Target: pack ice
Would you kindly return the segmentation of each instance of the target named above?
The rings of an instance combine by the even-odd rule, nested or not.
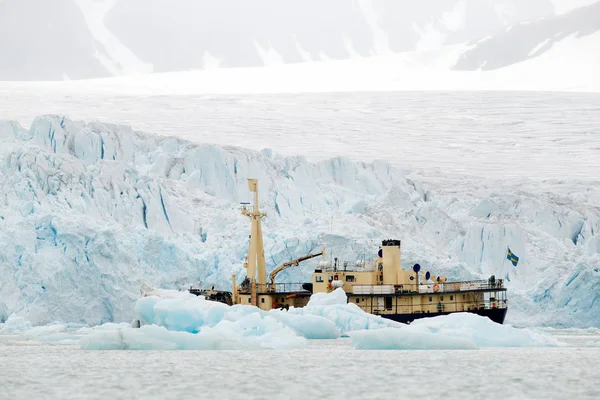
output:
[[[173,137],[138,133],[125,126],[73,121],[60,116],[40,116],[26,129],[11,121],[0,122],[0,321],[16,312],[36,325],[59,321],[90,324],[132,320],[141,283],[178,291],[201,281],[204,287],[229,288],[232,271],[243,277],[242,260],[247,248],[248,222],[239,214],[238,202],[248,200],[247,177],[259,178],[262,205],[268,214],[263,226],[268,269],[326,245],[328,252],[350,260],[374,255],[382,238],[401,238],[404,266],[418,262],[431,273],[454,279],[486,279],[492,274],[505,279],[509,289],[509,324],[583,327],[600,326],[600,217],[596,188],[544,183],[507,183],[470,179],[441,180],[394,168],[382,161],[366,164],[339,157],[312,163],[302,157],[282,157],[269,150],[257,151],[206,144],[196,144]],[[309,281],[311,269],[311,264],[286,270],[277,277],[281,281]],[[517,267],[503,260],[507,245],[521,258]],[[352,319],[345,321],[354,330]]]
[[[497,324],[487,318],[468,313],[457,313],[448,315],[422,319],[414,321],[404,329],[387,328],[375,331],[358,331],[349,333],[355,348],[360,349],[403,349],[407,350],[422,349],[476,349],[482,347],[554,347],[561,346],[565,344],[545,333],[537,332],[526,328],[518,329],[511,326]]]
[[[273,309],[265,312],[254,306],[244,305],[230,306],[184,292],[159,290],[137,300],[135,308],[137,317],[133,326],[141,325],[140,329],[123,327],[95,330],[81,339],[81,347],[85,349],[162,349],[167,350],[278,349],[306,348],[307,339],[336,339],[342,336],[350,336],[355,347],[359,349],[427,349],[449,348],[454,349],[505,346],[515,347],[536,346],[557,346],[562,344],[547,334],[495,324],[485,317],[469,314],[436,317],[406,325],[364,312],[354,304],[348,302],[343,289],[339,288],[328,294],[314,294],[306,307],[287,310]]]
[[[254,306],[244,305],[230,306],[184,292],[156,289],[137,300],[135,308],[136,319],[130,324],[107,323],[93,327],[81,327],[71,324],[54,324],[34,327],[23,317],[12,314],[5,324],[0,324],[0,335],[10,335],[30,340],[76,344],[87,350],[210,350],[242,349],[247,350],[305,348],[311,339],[335,339],[347,335],[356,349],[476,349],[480,347],[499,347],[561,346],[565,345],[546,333],[495,324],[486,318],[471,314],[458,314],[430,318],[414,322],[410,325],[401,324],[364,312],[354,304],[348,302],[343,289],[339,288],[328,294],[314,294],[306,307],[299,309],[263,311]]]

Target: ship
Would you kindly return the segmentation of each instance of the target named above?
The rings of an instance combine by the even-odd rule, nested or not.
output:
[[[365,312],[407,324],[417,319],[466,312],[486,317],[499,324],[503,324],[508,310],[506,291],[503,281],[492,276],[486,280],[462,281],[448,281],[446,277],[434,276],[428,271],[423,271],[418,263],[405,270],[401,264],[401,239],[383,239],[373,260],[343,261],[337,258],[327,259],[324,249],[285,263],[274,269],[267,279],[261,221],[267,215],[258,208],[258,179],[248,179],[248,187],[253,196],[253,202],[241,203],[241,213],[251,220],[248,251],[243,264],[247,274],[239,285],[236,274],[232,274],[232,292],[227,297],[227,304],[253,305],[263,310],[305,307],[314,293],[329,293],[341,287],[346,294],[348,302],[353,303]],[[295,283],[280,283],[276,281],[277,275],[287,268],[298,266],[302,261],[321,257],[311,276],[311,282]]]

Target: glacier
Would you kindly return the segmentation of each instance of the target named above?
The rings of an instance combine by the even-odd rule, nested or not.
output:
[[[247,177],[259,178],[260,205],[268,212],[263,227],[268,269],[324,246],[330,253],[348,260],[373,256],[382,238],[401,238],[403,266],[419,262],[424,269],[451,279],[505,278],[509,291],[508,322],[517,326],[600,327],[600,209],[597,205],[597,189],[583,184],[577,188],[556,180],[545,185],[450,178],[446,180],[434,179],[378,161],[363,163],[339,157],[313,163],[300,156],[281,156],[270,150],[255,151],[236,147],[193,143],[179,138],[141,133],[121,125],[76,121],[57,115],[35,117],[28,130],[15,121],[0,121],[0,321],[15,312],[37,325],[60,321],[93,325],[132,320],[141,283],[177,291],[197,284],[229,289],[232,271],[241,279],[249,229],[237,203],[248,200]],[[281,272],[279,280],[308,281],[311,271],[309,263]],[[517,268],[503,258],[508,246],[521,258]]]

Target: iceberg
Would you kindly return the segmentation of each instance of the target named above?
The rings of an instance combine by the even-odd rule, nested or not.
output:
[[[202,297],[196,298],[196,296],[190,294],[178,299],[162,299],[154,296],[140,298],[136,303],[135,308],[138,319],[144,323],[162,326],[170,330],[180,331],[184,331],[192,333],[197,333],[199,328],[205,325],[212,326],[223,320],[227,311],[230,307],[225,304],[206,300]]]
[[[250,314],[235,322],[229,321],[224,321],[213,327],[205,327],[197,333],[191,333],[184,331],[173,331],[159,325],[147,325],[137,328],[108,329],[95,331],[81,339],[80,343],[81,349],[92,350],[229,350],[242,349],[247,350],[270,349],[282,350],[287,349],[302,348],[306,346],[306,339],[297,335],[290,329],[280,324],[272,318],[262,318],[257,314]]]
[[[468,313],[460,313],[416,320],[409,325],[394,322],[366,313],[352,303],[346,303],[347,297],[341,287],[328,294],[313,294],[307,307],[265,311],[250,305],[236,305],[230,306],[186,293],[162,290],[161,296],[151,295],[137,299],[136,308],[140,321],[141,328],[123,327],[96,330],[82,338],[80,344],[83,349],[137,350],[142,349],[182,350],[189,349],[201,350],[238,349],[289,349],[306,347],[309,339],[337,339],[343,335],[351,338],[353,346],[357,349],[474,349],[482,347],[521,347],[560,346],[564,344],[546,333],[496,324],[487,318]]]
[[[338,339],[350,329],[375,329],[398,324],[364,312],[352,304],[346,304],[346,295],[340,287],[330,294],[316,294],[311,297],[311,305],[301,309],[280,310],[276,309],[265,311],[250,305],[235,305],[231,306],[187,293],[167,290],[153,290],[137,300],[135,307],[140,327],[109,326],[102,329],[92,329],[87,336],[82,337],[80,344],[83,349],[127,349],[131,350],[150,349],[174,350],[193,349],[199,350],[240,349],[289,349],[306,347],[308,339]]]
[[[338,288],[330,293],[314,293],[311,297],[306,307],[298,308],[290,308],[289,313],[297,318],[300,317],[314,316],[330,321],[340,330],[340,336],[346,336],[349,331],[380,329],[386,327],[397,327],[405,325],[376,315],[367,313],[362,310],[355,304],[351,303],[347,303],[347,296],[342,288]]]
[[[68,324],[54,323],[44,326],[32,326],[28,320],[12,314],[6,324],[0,324],[0,334],[35,341],[74,344],[85,350],[285,350],[307,348],[310,339],[337,339],[343,336],[350,337],[353,348],[361,350],[398,349],[477,349],[483,347],[544,347],[567,346],[547,333],[554,331],[554,335],[577,335],[582,338],[592,338],[598,334],[598,329],[576,330],[539,330],[521,329],[494,323],[487,318],[467,313],[460,313],[417,320],[408,325],[394,322],[364,312],[353,304],[343,304],[344,291],[340,288],[326,295],[313,294],[310,306],[298,309],[264,311],[249,305],[225,305],[186,293],[169,290],[154,290],[136,302],[136,313],[142,319],[132,323],[108,323],[91,327]],[[591,340],[586,346],[593,347],[598,344]],[[305,311],[298,315],[297,310]]]
[[[380,238],[397,237],[402,240],[402,261],[405,266],[418,262],[424,270],[453,279],[486,279],[493,274],[505,280],[510,304],[506,322],[519,326],[600,327],[600,309],[597,290],[600,285],[600,210],[594,206],[597,193],[593,187],[573,193],[553,183],[534,185],[463,180],[459,183],[427,178],[415,172],[399,170],[384,162],[362,163],[339,157],[313,163],[302,157],[284,157],[266,149],[262,151],[189,142],[181,139],[136,132],[126,126],[76,121],[60,116],[40,116],[26,129],[13,121],[0,121],[0,276],[0,321],[16,312],[38,326],[60,320],[89,325],[131,320],[147,307],[165,328],[191,333],[194,327],[171,311],[191,300],[174,299],[155,311],[150,299],[136,305],[141,283],[178,291],[200,283],[205,287],[230,288],[231,272],[243,277],[242,261],[247,248],[248,222],[239,214],[238,203],[248,200],[247,177],[261,180],[261,202],[267,214],[263,227],[268,270],[326,245],[328,252],[352,261],[375,253]],[[387,321],[350,316],[357,309],[344,304],[318,305],[318,300],[310,306],[281,315],[316,316],[333,322],[341,334],[366,327],[387,326]],[[308,263],[279,273],[278,280],[299,282],[309,281],[311,271]],[[198,310],[195,318],[210,325],[222,319],[223,307]],[[317,332],[304,331],[306,336],[329,337],[337,335],[331,324]],[[521,258],[517,267],[504,260],[507,246]]]
[[[13,313],[8,318],[3,324],[0,324],[0,333],[4,334],[9,333],[20,333],[32,328],[32,323],[23,317]]]
[[[485,317],[469,313],[457,313],[448,315],[416,320],[409,325],[399,328],[387,328],[370,331],[365,330],[348,333],[355,349],[401,349],[405,350],[424,349],[477,349],[483,347],[556,347],[566,345],[548,334],[527,329],[518,329],[508,325],[497,324]]]
[[[42,326],[33,326],[30,321],[23,317],[12,313],[5,323],[0,323],[0,336],[10,336],[32,341],[43,342],[51,342],[63,344],[73,344],[78,343],[80,337],[75,333],[80,327],[75,324],[67,324],[55,322]]]
[[[202,332],[204,328],[219,328],[232,323],[237,324],[251,316],[257,324],[254,329],[263,329],[260,321],[275,321],[306,339],[337,339],[351,330],[364,329],[376,329],[389,326],[399,326],[400,324],[377,316],[366,313],[354,304],[346,304],[346,295],[341,287],[328,294],[313,294],[307,307],[299,308],[292,307],[288,310],[275,309],[264,311],[255,306],[238,304],[230,306],[222,303],[207,300],[202,296],[197,296],[184,292],[161,290],[161,296],[151,295],[139,298],[135,306],[136,314],[141,326],[154,325],[163,327],[170,331],[182,331],[194,334]]]
[[[313,307],[333,305],[347,305],[347,297],[344,290],[341,288],[337,288],[329,293],[316,293],[312,294],[307,305],[309,307]]]

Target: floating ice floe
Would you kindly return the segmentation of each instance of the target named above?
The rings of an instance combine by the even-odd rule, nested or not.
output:
[[[42,326],[33,326],[28,320],[23,317],[13,313],[9,317],[4,324],[0,324],[0,335],[7,335],[16,336],[23,339],[41,342],[53,342],[66,344],[78,342],[79,336],[74,334],[75,325],[69,324],[54,323]]]
[[[498,324],[485,317],[470,313],[457,313],[453,314],[416,320],[400,329],[388,328],[375,331],[357,331],[349,333],[354,347],[358,349],[476,349],[482,347],[554,347],[566,345],[548,334],[527,329],[518,329],[511,326]]]
[[[302,308],[290,308],[289,314],[294,315],[295,319],[301,316],[311,316],[320,317],[335,324],[340,331],[342,336],[346,336],[347,332],[361,330],[370,330],[379,329],[387,327],[400,327],[405,325],[397,322],[374,315],[363,311],[356,305],[352,303],[347,303],[347,298],[345,293],[341,287],[328,294],[322,293],[313,294],[307,306]]]
[[[240,305],[229,306],[183,292],[165,291],[138,299],[135,310],[142,327],[138,329],[130,328],[108,329],[93,332],[81,340],[81,347],[88,349],[284,349],[305,347],[308,339],[335,339],[345,335],[350,337],[355,348],[360,349],[475,349],[481,347],[507,346],[512,347],[559,346],[563,344],[548,334],[496,324],[487,318],[467,313],[463,313],[417,320],[410,325],[402,324],[367,313],[351,303],[347,303],[347,297],[340,287],[330,294],[314,294],[306,307],[264,311],[254,306]]]
[[[13,313],[8,318],[3,324],[0,324],[0,333],[4,334],[17,333],[22,332],[32,327],[31,323],[23,317]]]
[[[202,296],[197,296],[184,292],[162,290],[153,292],[148,296],[138,299],[134,308],[141,327],[140,329],[131,328],[105,329],[101,331],[93,331],[81,341],[82,348],[89,349],[257,349],[284,349],[305,347],[307,343],[306,339],[334,339],[340,337],[344,329],[339,328],[334,318],[330,319],[320,315],[311,315],[310,310],[322,313],[321,307],[338,307],[342,305],[320,306],[319,295],[303,313],[295,313],[296,309],[286,311],[274,309],[266,312],[254,306],[242,305],[229,306],[225,304],[207,300]],[[345,293],[336,291],[320,301],[335,303],[345,302]],[[355,325],[363,327],[369,324],[364,323]],[[370,318],[364,312],[363,318]]]
[[[314,294],[306,307],[287,310],[276,309],[265,311],[254,306],[242,305],[230,306],[187,293],[167,290],[148,292],[149,295],[138,299],[134,308],[141,328],[94,329],[80,341],[83,349],[285,349],[305,347],[308,339],[337,339],[351,330],[364,329],[376,329],[392,326],[400,326],[400,324],[364,312],[353,304],[348,304],[344,291],[340,288],[329,294]]]
[[[245,316],[236,321],[223,320],[215,326],[205,326],[197,333],[192,333],[185,331],[171,331],[163,326],[153,325],[146,325],[139,328],[126,328],[98,330],[82,338],[80,344],[83,349],[95,350],[142,350],[146,349],[159,350],[221,350],[244,349],[248,350],[257,349],[289,349],[305,347],[307,343],[306,339],[297,335],[294,331],[271,318],[262,318],[260,314],[254,313]]]
[[[58,324],[34,327],[22,317],[12,314],[4,324],[0,324],[0,334],[18,335],[29,340],[79,343],[81,348],[91,350],[212,350],[238,349],[254,350],[267,349],[294,349],[306,347],[309,339],[336,339],[342,336],[349,336],[355,349],[476,349],[482,347],[516,347],[563,346],[564,344],[542,330],[518,329],[508,325],[499,325],[484,317],[468,313],[459,313],[416,320],[409,325],[398,323],[363,311],[352,303],[348,303],[344,291],[340,288],[328,294],[314,294],[306,307],[264,311],[255,306],[241,305],[230,306],[184,292],[170,291],[155,291],[137,300],[135,310],[138,319],[132,323],[108,323],[93,327]]]
[[[202,326],[215,326],[223,320],[235,321],[249,314],[257,313],[264,318],[269,317],[295,329],[300,334],[311,339],[329,339],[339,337],[349,331],[364,329],[375,329],[385,327],[402,326],[399,323],[374,315],[365,312],[355,305],[347,302],[347,298],[343,289],[339,288],[329,294],[321,293],[313,294],[307,306],[302,308],[291,308],[287,311],[276,309],[265,311],[253,306],[243,305],[237,305],[229,306],[225,304],[207,300],[202,296],[196,296],[185,292],[163,291],[160,297],[155,295],[140,298],[136,303],[135,308],[136,314],[142,323],[163,326],[169,330],[184,331],[196,334]]]

